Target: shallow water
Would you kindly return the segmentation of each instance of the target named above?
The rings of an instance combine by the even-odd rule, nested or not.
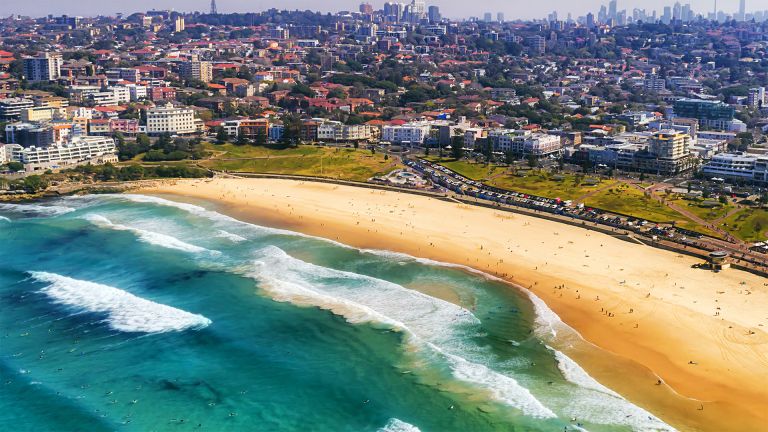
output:
[[[590,378],[576,363],[552,347],[565,336],[556,329],[557,317],[523,293],[490,278],[458,268],[387,252],[363,251],[321,239],[241,222],[204,207],[140,195],[102,195],[70,198],[40,204],[0,206],[0,405],[0,423],[21,430],[188,430],[445,431],[672,430],[662,422]]]

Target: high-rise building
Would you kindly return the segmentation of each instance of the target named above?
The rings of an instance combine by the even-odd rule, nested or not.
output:
[[[543,55],[546,51],[546,39],[543,37],[538,35],[528,36],[525,40],[526,44],[529,50],[532,55]]]
[[[60,70],[62,63],[62,59],[61,55],[53,53],[45,53],[42,57],[28,58],[24,59],[24,74],[27,80],[32,82],[39,81],[52,81],[58,79],[61,75]]]
[[[174,31],[178,33],[179,32],[181,32],[185,30],[185,20],[183,16],[177,16],[174,22]]]
[[[359,9],[360,13],[369,15],[373,14],[373,6],[369,3],[361,3],[359,7]]]
[[[205,61],[193,60],[181,63],[179,75],[183,78],[190,80],[198,80],[207,83],[211,81],[213,77],[212,74],[212,63]]]
[[[738,21],[745,21],[746,17],[746,0],[740,0],[739,10],[738,17]]]
[[[750,107],[757,108],[764,106],[766,99],[766,91],[765,87],[759,87],[757,88],[753,88],[749,90],[748,96],[747,103]]]
[[[503,12],[498,12],[497,15],[497,21],[500,23],[504,23],[505,21],[505,16]]]
[[[664,12],[661,18],[661,22],[665,24],[670,24],[672,20],[672,9],[669,5],[664,7]]]
[[[400,22],[403,18],[405,7],[403,3],[390,2],[386,2],[384,5],[383,11],[387,21],[394,22]]]
[[[611,0],[609,3],[609,7],[607,19],[617,20],[617,0]]]
[[[594,28],[596,25],[595,19],[595,15],[591,12],[587,14],[586,19],[586,24],[587,28]]]
[[[487,11],[484,15],[484,22],[488,23],[492,22],[492,13],[488,12]]]
[[[429,6],[428,11],[428,16],[429,22],[433,24],[435,23],[439,23],[440,22],[442,18],[440,12],[440,10],[438,6]]]

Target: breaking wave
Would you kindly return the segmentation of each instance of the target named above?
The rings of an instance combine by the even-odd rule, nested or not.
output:
[[[331,269],[311,264],[292,257],[277,247],[270,246],[261,250],[254,270],[250,275],[262,283],[264,288],[275,300],[291,302],[298,305],[319,307],[337,314],[354,323],[364,322],[381,324],[403,332],[411,345],[429,355],[438,355],[448,364],[454,377],[461,381],[475,385],[486,390],[498,401],[521,410],[526,415],[539,418],[553,418],[557,416],[513,378],[494,371],[482,364],[469,360],[465,356],[482,355],[479,348],[468,346],[457,332],[479,325],[479,320],[469,311],[452,303],[426,295],[390,282],[363,275]]]
[[[181,331],[189,329],[203,329],[212,323],[209,319],[201,315],[191,313],[169,306],[153,302],[139,297],[117,288],[92,282],[75,279],[49,272],[28,272],[35,280],[49,284],[40,291],[48,296],[56,303],[94,313],[107,313],[106,321],[110,327],[116,330],[126,332],[160,333],[174,331]]]
[[[97,214],[87,214],[83,218],[100,227],[122,231],[128,231],[134,233],[141,241],[158,246],[190,253],[204,253],[219,254],[220,252],[211,250],[198,246],[187,243],[172,236],[113,223],[105,217]]]
[[[405,422],[395,418],[391,418],[384,427],[378,429],[377,432],[421,432],[419,428],[411,424]]]
[[[35,204],[22,204],[0,203],[0,211],[5,211],[10,212],[28,217],[49,217],[61,215],[75,211],[76,209],[70,207],[53,205],[47,206]]]

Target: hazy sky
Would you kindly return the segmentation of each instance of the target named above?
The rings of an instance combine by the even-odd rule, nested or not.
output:
[[[90,15],[112,15],[118,12],[129,13],[154,9],[173,9],[183,11],[208,11],[211,0],[76,0],[72,1],[60,0],[0,0],[0,16],[15,14],[42,16],[49,14]],[[541,18],[556,9],[564,18],[569,11],[576,17],[585,14],[589,11],[597,11],[602,4],[607,4],[609,0],[541,0],[537,1],[523,0],[427,0],[427,4],[439,6],[444,16],[454,18],[474,16],[480,17],[486,12],[503,12],[507,19],[524,18]],[[275,7],[281,9],[308,9],[325,11],[356,10],[361,0],[217,0],[218,12],[235,12],[258,11]],[[626,9],[630,11],[636,7],[660,11],[665,6],[674,4],[675,0],[619,0],[619,10]],[[679,0],[683,4],[690,3],[695,11],[708,13],[713,10],[714,0]],[[740,0],[718,0],[718,8],[727,12],[736,12]],[[768,9],[768,0],[747,0],[747,12],[756,9]],[[385,0],[366,0],[378,9],[382,7]],[[398,0],[403,3],[411,0]]]

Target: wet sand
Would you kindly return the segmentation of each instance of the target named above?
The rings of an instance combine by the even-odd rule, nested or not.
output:
[[[681,430],[736,431],[763,430],[768,422],[768,301],[768,279],[732,269],[718,273],[692,267],[698,259],[619,240],[608,235],[537,218],[402,193],[320,183],[272,179],[217,179],[165,182],[139,192],[209,200],[233,216],[265,225],[280,227],[335,240],[358,247],[389,250],[472,267],[500,277],[531,290],[590,343],[571,347],[566,353],[579,362],[592,376]]]

